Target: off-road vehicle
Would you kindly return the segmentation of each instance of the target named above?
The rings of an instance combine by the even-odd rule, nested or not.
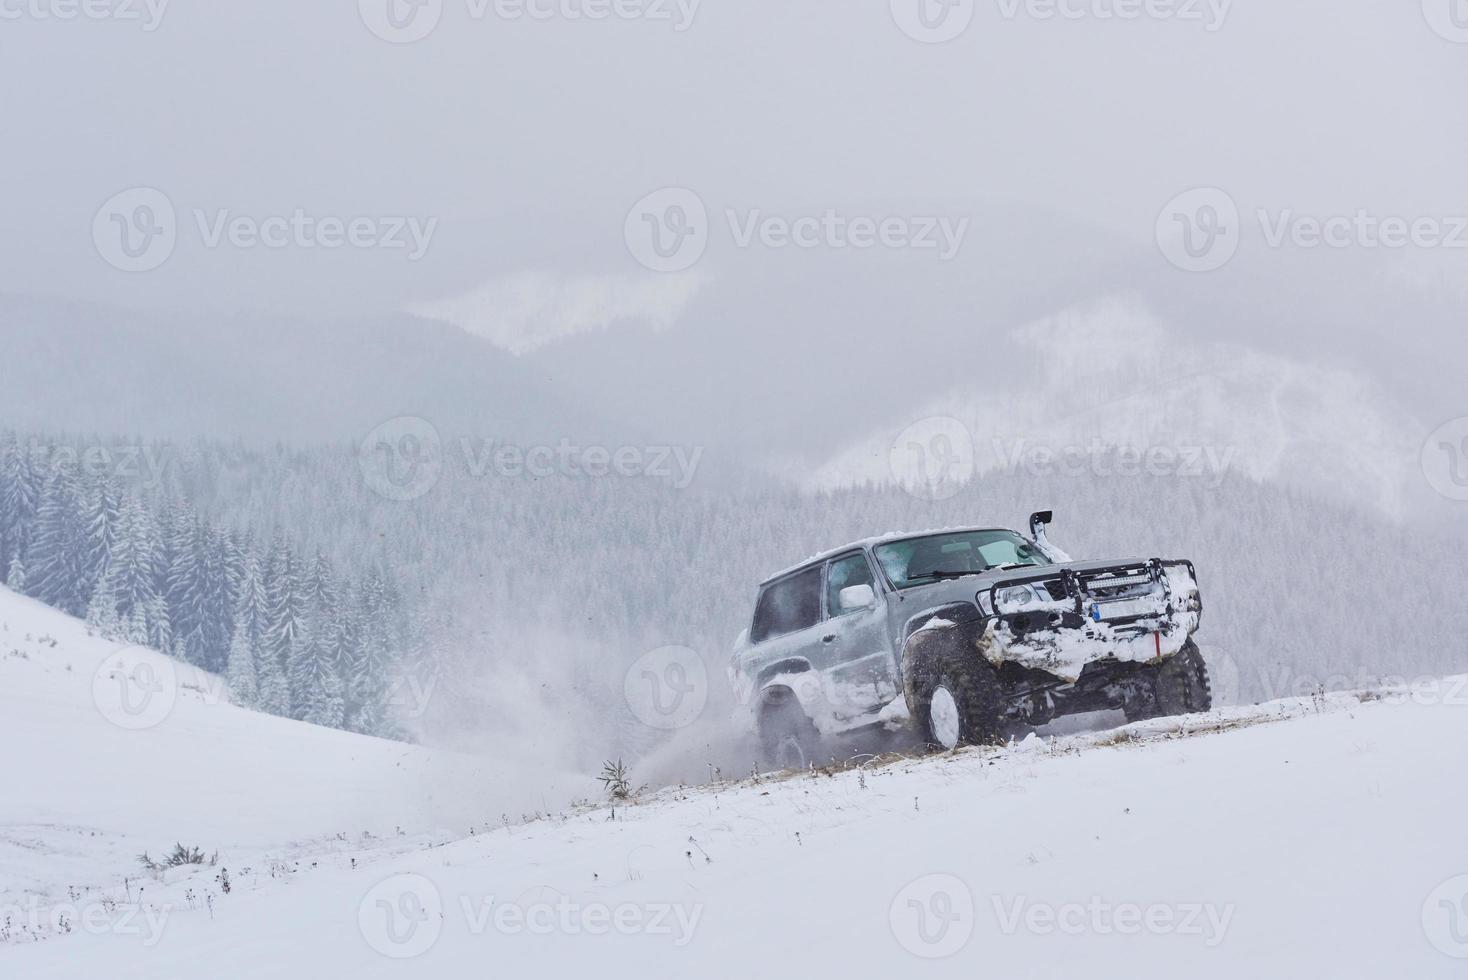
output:
[[[820,739],[872,726],[912,726],[926,742],[941,748],[996,740],[1015,730],[1079,712],[1121,708],[1130,720],[1208,710],[1212,706],[1207,667],[1193,639],[1203,609],[1194,566],[1186,560],[1072,561],[1046,538],[1050,511],[1032,514],[1029,537],[1006,529],[968,528],[872,538],[831,550],[772,577],[760,586],[751,625],[738,638],[730,666],[738,724],[759,736],[769,762],[796,768],[820,758]]]

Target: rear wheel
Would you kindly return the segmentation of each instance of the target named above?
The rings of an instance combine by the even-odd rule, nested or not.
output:
[[[773,692],[761,713],[760,724],[760,737],[766,760],[777,768],[797,770],[806,769],[820,757],[820,734],[792,692]]]

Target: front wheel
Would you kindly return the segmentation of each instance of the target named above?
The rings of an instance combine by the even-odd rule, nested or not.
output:
[[[1128,722],[1155,717],[1167,717],[1209,711],[1212,706],[1211,686],[1207,665],[1195,643],[1190,638],[1179,653],[1152,669],[1152,701],[1151,705],[1131,704],[1127,706]]]
[[[997,676],[993,668],[974,651],[941,636],[910,640],[928,646],[928,650],[910,650],[905,671],[911,713],[918,732],[930,746],[940,750],[951,750],[962,744],[979,744],[997,741],[1000,735],[1001,701]]]

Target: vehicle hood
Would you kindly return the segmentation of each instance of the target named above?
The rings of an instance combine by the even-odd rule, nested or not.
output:
[[[1090,573],[1118,566],[1145,564],[1146,559],[1128,558],[1116,559],[1077,561],[1005,570],[992,570],[958,579],[940,581],[896,592],[902,610],[915,614],[925,609],[956,602],[974,603],[978,593],[989,591],[995,584],[1029,579],[1059,577],[1066,569],[1080,573]]]

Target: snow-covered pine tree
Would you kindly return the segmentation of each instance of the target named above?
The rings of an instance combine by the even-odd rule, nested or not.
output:
[[[141,610],[147,634],[146,643],[162,650],[170,649],[171,634],[166,606],[158,592],[156,528],[151,515],[146,511],[137,495],[129,493],[124,499],[119,510],[118,527],[108,574],[117,600],[119,615],[130,622],[137,610]]]
[[[28,548],[27,591],[37,599],[72,615],[84,615],[88,596],[83,590],[85,541],[77,483],[69,467],[57,466],[46,482],[37,511],[35,532]]]
[[[100,637],[109,640],[121,639],[124,634],[118,612],[118,605],[111,583],[111,578],[105,571],[96,586],[89,601],[85,619],[86,624]]]
[[[17,555],[10,563],[6,578],[6,586],[10,589],[23,595],[26,591],[26,572],[23,557]]]
[[[0,451],[0,569],[9,569],[17,559],[24,556],[29,535],[32,531],[41,490],[41,481],[30,452],[13,436]]]
[[[120,520],[121,494],[115,482],[104,476],[86,481],[81,496],[82,505],[81,522],[82,544],[79,590],[88,599],[107,571],[115,549]]]
[[[288,688],[286,714],[294,714],[289,690],[292,667],[306,638],[307,620],[299,565],[283,534],[277,533],[273,541],[267,565],[265,587],[267,603],[265,629],[261,644],[261,654],[277,664]]]
[[[335,611],[336,591],[330,564],[320,551],[301,580],[301,602],[305,612],[305,622],[300,634],[291,645],[288,663],[288,675],[292,696],[293,716],[313,723],[334,726],[340,725],[344,709],[342,682],[333,648],[331,633]]]
[[[259,691],[256,670],[256,656],[247,625],[243,622],[237,622],[231,642],[226,672],[226,676],[231,700],[242,707],[255,708],[259,706]]]
[[[213,526],[205,528],[201,548],[201,597],[199,635],[197,645],[198,665],[209,671],[222,674],[225,670],[232,631],[234,599],[230,590],[226,554],[228,536],[222,529]]]
[[[168,560],[165,576],[164,594],[172,631],[173,648],[178,656],[190,663],[201,663],[203,650],[205,593],[203,548],[204,544],[204,527],[186,503],[173,508],[170,527],[164,530]]]
[[[381,577],[373,573],[366,578],[359,588],[357,603],[358,639],[350,650],[346,686],[347,700],[351,710],[344,719],[347,728],[364,734],[384,736],[395,731],[389,705],[393,679],[395,645],[392,598],[389,588]]]

